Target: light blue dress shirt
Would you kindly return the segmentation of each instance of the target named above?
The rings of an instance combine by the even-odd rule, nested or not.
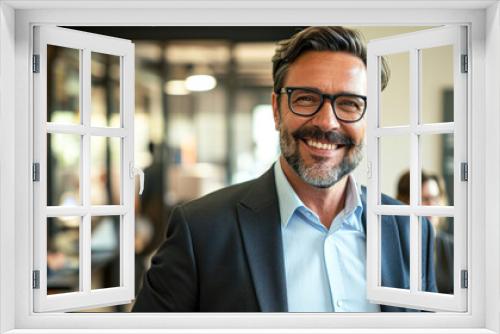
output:
[[[352,175],[349,176],[348,189],[346,196],[345,207],[334,219],[329,229],[322,225],[318,217],[313,211],[306,207],[296,194],[285,176],[279,161],[274,164],[275,178],[280,209],[288,305],[289,312],[380,312],[380,306],[369,303],[366,297],[366,239],[361,217],[363,208],[356,183]]]

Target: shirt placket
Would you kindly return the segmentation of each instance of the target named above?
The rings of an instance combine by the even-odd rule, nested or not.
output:
[[[345,294],[342,277],[341,268],[341,257],[336,246],[338,235],[335,233],[341,228],[337,228],[329,231],[325,240],[324,251],[325,264],[327,269],[327,273],[330,286],[330,290],[332,299],[332,304],[335,312],[341,312],[346,311],[344,308],[344,302]],[[334,222],[335,224],[339,222]]]

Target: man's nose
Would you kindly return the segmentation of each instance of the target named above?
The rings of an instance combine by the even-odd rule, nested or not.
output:
[[[337,118],[334,112],[332,103],[331,103],[330,99],[325,99],[323,104],[318,112],[314,115],[312,120],[313,124],[324,130],[328,130],[335,129],[340,127],[340,122]]]

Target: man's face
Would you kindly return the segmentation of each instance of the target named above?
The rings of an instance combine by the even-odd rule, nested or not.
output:
[[[441,201],[440,190],[437,182],[433,179],[430,179],[423,183],[422,188],[422,205],[430,205],[428,206],[437,205],[444,205]]]
[[[280,131],[280,145],[283,157],[298,175],[307,183],[316,187],[325,188],[330,187],[352,171],[362,159],[362,151],[366,122],[365,117],[356,123],[344,123],[336,118],[329,99],[326,99],[320,110],[312,116],[306,117],[296,115],[291,112],[288,105],[286,94],[282,94],[278,104],[277,94],[273,94],[273,109],[276,129]],[[309,51],[300,56],[289,68],[287,75],[284,81],[284,87],[308,87],[317,89],[327,94],[351,93],[366,96],[367,88],[366,68],[361,59],[345,52],[318,51]]]

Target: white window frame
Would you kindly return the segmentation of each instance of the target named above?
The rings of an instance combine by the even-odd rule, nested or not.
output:
[[[58,27],[48,26],[35,26],[34,31],[34,54],[39,55],[39,72],[33,75],[34,102],[33,106],[34,136],[33,147],[34,161],[39,167],[39,181],[33,184],[34,202],[33,222],[34,238],[34,270],[38,271],[39,288],[34,289],[34,312],[79,310],[77,309],[130,303],[135,297],[134,290],[134,261],[129,259],[134,259],[134,177],[134,98],[135,90],[134,65],[134,46],[131,41]],[[79,231],[79,290],[74,292],[47,295],[47,230],[48,218],[73,216],[80,218]],[[47,52],[47,44],[77,50],[79,55],[79,98],[80,122],[76,124],[66,124],[47,122],[47,79],[48,75]],[[80,199],[79,205],[67,206],[47,206],[47,134],[64,134],[77,135],[81,137],[79,181]],[[92,51],[118,57],[120,64],[120,126],[112,128],[92,125],[91,74]],[[102,289],[91,289],[91,218],[97,216],[119,216],[118,244],[119,260],[119,286]],[[91,205],[91,138],[117,138],[120,142],[120,203],[116,205]]]
[[[434,311],[444,310],[462,312],[467,310],[467,289],[461,287],[461,270],[467,270],[467,180],[461,180],[461,163],[467,163],[467,135],[468,93],[467,84],[469,73],[462,70],[462,55],[467,55],[467,27],[454,25],[434,28],[370,41],[367,48],[368,80],[368,95],[369,103],[367,113],[367,153],[369,172],[367,203],[367,297],[376,303]],[[441,216],[454,217],[453,223],[454,229],[453,294],[449,295],[422,291],[421,286],[422,242],[420,217],[433,216]],[[443,123],[425,123],[422,116],[421,100],[422,96],[422,61],[420,51],[441,46],[452,46],[453,98],[454,121]],[[421,192],[422,154],[420,136],[428,134],[453,134],[454,202],[451,206],[428,207],[420,204]],[[383,258],[380,250],[382,237],[380,219],[381,215],[400,215],[409,217],[410,230],[410,285],[408,290],[381,286],[381,270]],[[397,54],[403,52],[409,54],[409,123],[397,126],[382,126],[381,121],[383,114],[381,102],[381,57]],[[404,134],[411,140],[408,149],[410,157],[410,205],[381,205],[381,178],[384,171],[380,170],[382,161],[380,143],[382,138],[393,138]]]
[[[300,333],[355,332],[346,328],[355,328],[357,333],[499,333],[500,291],[500,250],[499,246],[500,184],[497,174],[500,169],[500,93],[500,13],[497,1],[342,1],[292,1],[270,0],[265,2],[237,1],[232,2],[187,0],[165,3],[157,1],[24,1],[8,0],[0,3],[0,270],[0,333],[115,333],[129,327],[128,333],[153,332],[143,327],[160,329],[154,332],[174,333],[176,328],[191,328],[190,333],[213,333],[230,332],[251,333],[288,332]],[[469,223],[468,256],[470,260],[468,312],[464,314],[449,313],[423,314],[149,314],[33,314],[32,309],[31,268],[33,204],[31,175],[32,131],[31,32],[34,24],[81,25],[285,25],[327,25],[331,23],[357,25],[410,25],[469,24],[471,28],[471,64],[472,106],[468,118],[470,178],[468,219]]]

